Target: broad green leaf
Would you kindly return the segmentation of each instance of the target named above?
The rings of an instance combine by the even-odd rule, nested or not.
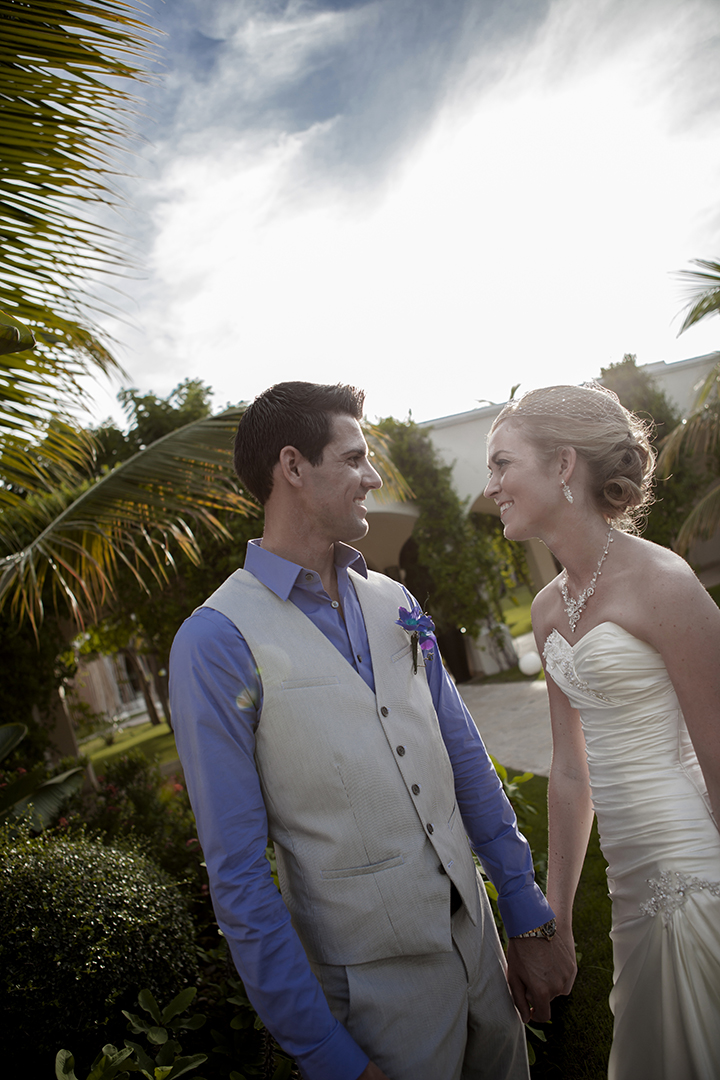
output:
[[[197,994],[197,988],[193,987],[188,987],[177,994],[162,1012],[161,1023],[166,1024],[176,1016],[187,1009]]]
[[[156,1000],[150,990],[144,989],[138,993],[138,1003],[143,1010],[149,1013],[158,1026],[161,1024],[161,1014]]]
[[[57,1053],[55,1061],[55,1073],[57,1080],[78,1080],[74,1071],[75,1060],[73,1055],[70,1051],[62,1049]]]
[[[29,810],[31,814],[31,822],[34,829],[45,829],[71,796],[82,787],[84,769],[76,768],[68,771],[43,783],[29,796],[14,806],[13,815],[19,817]]]
[[[146,1033],[150,1027],[148,1023],[137,1015],[126,1010],[122,1010],[123,1015],[128,1019],[131,1031],[136,1034]]]
[[[272,1080],[289,1080],[292,1068],[292,1064],[290,1060],[286,1058],[281,1058],[273,1074]]]
[[[0,818],[5,817],[13,810],[15,816],[20,816],[25,809],[25,802],[39,787],[46,775],[46,769],[44,765],[40,764],[24,775],[19,776],[0,791]]]
[[[175,1040],[170,1039],[166,1041],[157,1054],[155,1060],[156,1066],[172,1066],[172,1065],[181,1051],[181,1044]]]
[[[132,1055],[132,1050],[128,1048],[120,1050],[108,1043],[103,1049],[103,1056],[94,1066],[86,1080],[110,1080],[120,1073],[128,1073],[128,1058]]]
[[[207,1055],[203,1054],[198,1054],[191,1056],[178,1058],[175,1062],[170,1070],[166,1075],[166,1080],[175,1080],[175,1078],[181,1076],[203,1064],[207,1059]]]
[[[0,725],[0,762],[12,751],[27,734],[28,730],[24,724],[18,723],[10,723]]]
[[[168,1042],[168,1032],[164,1027],[158,1026],[152,1026],[146,1033],[148,1041],[154,1045],[162,1045]]]
[[[32,332],[22,323],[5,312],[0,310],[0,355],[20,352],[34,348],[35,338]]]
[[[135,1056],[136,1060],[144,1074],[152,1080],[154,1072],[154,1063],[145,1050],[141,1045],[130,1040],[124,1040],[125,1045]]]

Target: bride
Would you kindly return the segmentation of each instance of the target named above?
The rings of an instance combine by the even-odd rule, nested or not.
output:
[[[648,501],[654,461],[644,425],[602,387],[557,386],[534,391],[505,406],[493,424],[488,447],[490,478],[485,492],[499,507],[507,539],[541,538],[565,569],[535,597],[532,613],[535,637],[544,658],[552,720],[553,756],[549,783],[549,853],[548,898],[557,916],[557,933],[572,950],[572,907],[594,812],[597,816],[612,902],[614,1036],[608,1075],[614,1080],[716,1080],[720,1070],[720,612],[683,558],[633,534],[632,518]]]

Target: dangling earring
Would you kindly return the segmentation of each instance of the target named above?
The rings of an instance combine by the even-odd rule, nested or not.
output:
[[[574,500],[572,493],[570,488],[564,480],[565,479],[561,479],[561,484],[563,491],[563,493],[568,502],[572,504]]]

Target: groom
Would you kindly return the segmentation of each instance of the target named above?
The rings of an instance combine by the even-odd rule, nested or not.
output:
[[[364,395],[352,387],[292,382],[274,385],[248,406],[237,431],[234,465],[242,482],[265,507],[263,539],[249,542],[246,561],[180,628],[171,655],[172,712],[178,745],[210,878],[214,909],[251,1002],[282,1047],[295,1057],[307,1080],[436,1080],[528,1078],[523,1019],[549,1020],[549,1000],[568,986],[573,962],[553,935],[552,912],[534,881],[531,857],[480,737],[434,647],[414,667],[408,635],[396,620],[414,601],[396,581],[367,570],[363,557],[347,544],[366,535],[366,493],[381,486],[360,427]],[[479,883],[467,836],[495,885],[510,941],[507,971],[483,885]],[[268,835],[274,843],[282,896],[276,889],[265,853]]]

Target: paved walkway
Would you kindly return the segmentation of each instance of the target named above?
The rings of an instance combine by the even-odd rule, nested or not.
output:
[[[482,736],[489,753],[503,765],[518,771],[530,771],[538,775],[549,776],[552,749],[551,730],[546,687],[543,681],[528,680],[524,683],[518,682],[499,684],[460,684],[458,689]]]
[[[502,684],[462,684],[458,688],[481,734],[489,752],[500,763],[515,770],[532,772],[539,775],[548,776],[551,762],[552,744],[549,710],[545,683],[529,679],[525,681]],[[533,636],[530,632],[515,639],[514,644],[519,657],[536,648]]]

